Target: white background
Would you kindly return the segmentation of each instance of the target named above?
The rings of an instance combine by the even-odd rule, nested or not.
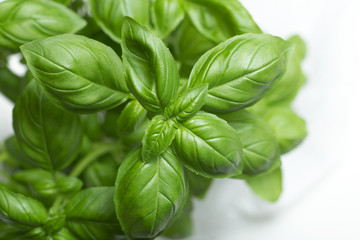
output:
[[[233,180],[220,180],[215,183],[205,201],[195,202],[195,234],[188,240],[264,240],[336,240],[340,239],[351,240],[360,239],[360,161],[358,153],[360,149],[359,105],[360,99],[360,0],[242,0],[243,5],[247,8],[263,31],[286,38],[295,33],[299,33],[308,43],[308,54],[304,66],[308,81],[294,105],[297,112],[307,120],[309,135],[303,145],[283,159],[284,183],[284,192],[279,202],[275,204],[268,204],[254,197],[242,182]],[[12,105],[0,95],[0,140],[11,134],[11,117]]]

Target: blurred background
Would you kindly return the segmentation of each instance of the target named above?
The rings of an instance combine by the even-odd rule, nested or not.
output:
[[[341,1],[327,0],[241,0],[243,4],[248,10],[264,32],[286,38],[294,34],[300,34],[307,43],[308,49],[304,67],[308,79],[307,83],[298,96],[294,104],[295,110],[306,120],[309,134],[301,146],[283,157],[284,191],[278,203],[272,204],[264,202],[252,194],[245,184],[237,180],[217,180],[211,189],[205,201],[196,201],[194,206],[195,232],[188,240],[225,240],[252,239],[280,240],[284,239],[295,240],[343,239],[350,240],[360,239],[360,158],[358,152],[360,148],[359,106],[360,102],[360,0],[345,0]],[[0,139],[2,140],[12,133],[11,119],[12,105],[0,94]],[[21,74],[22,70],[15,56],[12,60],[14,68]]]

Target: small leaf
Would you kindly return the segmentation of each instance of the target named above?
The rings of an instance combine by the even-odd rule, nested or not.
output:
[[[115,161],[115,159],[111,156],[113,155],[108,154],[103,156],[99,158],[99,160],[95,162],[88,166],[83,175],[83,177],[84,183],[86,187],[109,186],[114,186],[115,181],[118,167],[118,165]]]
[[[13,113],[13,126],[19,144],[22,149],[31,160],[33,165],[49,170],[56,170],[64,168],[72,162],[79,152],[82,140],[82,132],[80,124],[80,120],[78,116],[72,113],[63,110],[57,107],[49,101],[37,85],[35,81],[32,81],[21,94],[15,105]],[[58,123],[61,118],[61,124]]]
[[[213,181],[213,178],[207,178],[190,171],[188,171],[189,185],[191,194],[196,197],[203,200],[210,187]]]
[[[220,44],[203,55],[196,64],[191,73],[189,81],[188,88],[192,88],[201,84],[205,83],[209,84],[208,94],[204,108],[208,111],[226,113],[250,106],[262,98],[272,84],[284,73],[286,66],[286,61],[287,52],[292,48],[292,44],[277,37],[264,34],[245,34],[243,35],[234,37]]]
[[[94,188],[89,188],[78,193],[69,201],[65,210],[66,220],[67,218],[67,224],[70,230],[82,239],[88,239],[92,240],[103,239],[115,239],[115,236],[119,235],[123,235],[121,228],[116,218],[113,199],[114,193],[114,187],[96,187]]]
[[[51,1],[41,0],[24,1],[22,0],[8,0],[0,3],[0,12],[2,13],[0,16],[0,46],[7,48],[17,49],[21,45],[35,40],[66,33],[74,33],[83,28],[86,24],[86,22],[78,16],[78,15],[62,5]]]
[[[47,218],[47,212],[45,208],[41,203],[36,200],[29,197],[26,197],[23,195],[11,192],[3,187],[0,187],[0,220],[8,224],[21,230],[30,230],[35,228],[44,224]]]
[[[60,232],[55,233],[52,237],[53,239],[51,240],[78,240],[78,238],[73,235],[67,228],[64,228],[59,231]]]
[[[137,100],[132,100],[134,101],[129,102],[122,111],[116,122],[117,131],[119,135],[133,133],[144,120],[145,120],[146,116],[146,111]]]
[[[270,127],[266,122],[256,115],[244,110],[240,110],[229,114],[220,115],[220,117],[227,121],[236,131],[239,136],[242,140],[243,146],[243,174],[250,176],[264,172],[268,170],[280,155],[280,151],[278,143]]]
[[[158,33],[160,38],[164,38],[168,36],[178,25],[184,18],[185,14],[183,7],[180,0],[154,0],[152,3],[151,13],[152,18],[156,32]]]
[[[177,120],[181,122],[191,117],[197,113],[205,103],[206,98],[207,94],[207,88],[208,90],[207,84],[203,84],[191,89],[190,89],[185,92],[174,101],[166,110],[167,116],[172,117],[176,117]]]
[[[274,106],[277,105],[289,105],[295,98],[300,89],[306,81],[306,77],[303,72],[301,65],[301,61],[304,57],[305,51],[305,44],[300,37],[295,36],[289,39],[289,41],[295,44],[295,48],[288,60],[287,66],[284,75],[280,79],[267,93],[262,101],[266,103],[265,104]]]
[[[191,20],[192,23],[202,35],[215,42],[215,43],[219,43],[233,36],[248,33],[261,33],[261,31],[247,11],[238,0],[185,0],[185,7],[187,14]]]
[[[166,228],[172,218],[176,215],[187,195],[187,186],[182,166],[170,150],[167,151],[155,160],[145,164],[141,159],[141,148],[130,152],[119,169],[117,179],[115,186],[115,195],[114,199],[116,208],[116,213],[122,227],[127,235],[131,238],[153,238]]]
[[[273,131],[279,143],[282,154],[288,152],[296,147],[304,140],[307,135],[306,125],[305,121],[292,111],[290,107],[275,107],[270,109],[265,113],[264,120],[269,124]]]
[[[194,27],[190,21],[186,17],[181,23],[174,33],[174,38],[172,42],[171,42],[175,59],[180,61],[182,63],[181,67],[188,66],[192,67],[204,53],[216,46],[216,44],[202,36]],[[190,77],[187,74],[186,78]]]
[[[171,144],[175,136],[176,131],[173,120],[166,120],[162,115],[156,115],[151,121],[146,131],[142,141],[143,146],[142,147],[142,160],[146,163],[152,160],[156,160],[159,156],[161,154],[166,151]]]
[[[9,99],[14,102],[15,102],[18,96],[26,85],[27,81],[23,78],[18,77],[7,68],[5,67],[0,67],[0,91]]]
[[[96,22],[106,34],[107,34],[116,42],[120,43],[121,39],[122,24],[125,16],[128,16],[134,19],[141,24],[149,26],[150,16],[150,1],[148,0],[89,0],[89,4],[91,12]]]
[[[56,186],[59,191],[64,194],[68,194],[77,192],[81,189],[83,184],[81,180],[75,177],[63,177],[56,180]]]
[[[91,113],[113,108],[124,102],[129,96],[124,78],[122,64],[121,60],[112,49],[101,43],[82,36],[72,35],[61,35],[58,36],[32,42],[24,45],[20,48],[34,77],[48,94],[51,100],[69,110],[75,111],[78,113]]]
[[[267,174],[259,177],[249,178],[246,182],[255,193],[262,198],[268,201],[273,202],[277,201],[281,194],[282,190],[282,175],[281,168],[279,168]]]
[[[234,172],[242,168],[242,163],[241,159],[242,153],[242,143],[235,131],[227,122],[214,115],[202,112],[198,112],[197,114],[179,125],[173,144],[174,149],[176,154],[186,167],[198,174],[199,174],[205,177],[226,177],[231,176]]]
[[[174,100],[177,94],[179,83],[179,76],[176,62],[173,58],[169,50],[160,39],[155,36],[151,31],[136,22],[130,18],[126,17],[123,26],[123,38],[122,42],[123,58],[127,84],[131,92],[147,111],[158,114],[163,112],[165,107],[169,105],[172,100]]]

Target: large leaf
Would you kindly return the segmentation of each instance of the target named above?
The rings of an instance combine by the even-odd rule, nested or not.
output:
[[[281,153],[285,153],[288,152],[296,147],[304,140],[307,135],[306,125],[305,121],[294,112],[287,106],[282,107],[277,107],[269,108],[267,112],[265,113],[264,117],[265,121],[269,124],[273,131],[280,145]]]
[[[292,48],[292,44],[277,37],[264,34],[245,34],[243,35],[234,37],[220,44],[203,55],[196,64],[192,70],[188,86],[190,88],[205,83],[209,84],[208,96],[205,105],[205,110],[216,112],[231,112],[251,105],[258,101],[266,93],[269,88],[283,73],[286,67],[286,61],[287,52]]]
[[[205,103],[205,101],[207,94],[207,84],[203,84],[191,89],[190,89],[186,91],[180,96],[166,109],[166,113],[168,117],[174,117],[179,121],[183,121],[191,117],[197,113],[202,107]]]
[[[54,2],[43,0],[34,0],[30,1],[18,0],[8,0],[0,3],[0,46],[8,48],[16,48],[25,43],[35,40],[66,33],[74,33],[78,31],[86,25],[86,22],[78,16],[78,15],[62,5]]]
[[[232,175],[236,171],[242,168],[241,156],[242,154],[242,143],[235,131],[227,122],[214,115],[202,112],[198,112],[197,114],[179,125],[173,144],[175,151],[180,160],[184,163],[186,167],[193,171],[206,177],[226,177]]]
[[[122,44],[124,65],[127,78],[126,78],[128,86],[131,92],[145,108],[147,110],[154,113],[162,113],[165,107],[176,97],[179,83],[179,76],[176,62],[173,58],[169,50],[160,39],[153,34],[147,28],[142,26],[130,18],[126,17],[123,26],[123,39]]]
[[[41,203],[34,199],[25,196],[20,194],[14,193],[10,191],[3,187],[0,187],[0,220],[7,224],[20,229],[21,230],[30,230],[35,228],[44,224],[47,218],[47,212],[45,208]]]
[[[35,81],[31,81],[16,102],[13,114],[13,126],[19,144],[22,149],[31,160],[33,165],[41,167],[48,170],[56,170],[64,168],[72,162],[79,152],[82,140],[82,132],[79,117],[75,114],[68,112],[57,107],[50,101],[46,97],[37,85]],[[61,118],[61,124],[58,123]]]
[[[277,201],[281,194],[282,190],[282,175],[281,168],[279,168],[265,175],[258,177],[248,179],[246,182],[255,193],[262,198],[268,201],[273,202]]]
[[[156,160],[159,156],[161,154],[166,151],[171,144],[175,136],[176,131],[175,127],[175,123],[171,120],[167,120],[164,116],[160,115],[156,115],[151,121],[148,127],[145,132],[142,142],[143,143],[142,150],[142,159],[144,162],[148,162],[152,160]]]
[[[141,24],[149,26],[150,16],[150,0],[89,0],[89,4],[91,12],[95,20],[105,33],[109,35],[113,40],[120,43],[122,34],[122,24],[125,16],[128,16],[134,19]]]
[[[203,35],[214,42],[219,43],[233,36],[248,33],[261,33],[261,31],[247,11],[238,0],[185,0],[185,8],[187,13],[193,24],[198,30]]]
[[[164,38],[168,36],[177,26],[184,18],[185,14],[182,4],[182,0],[153,0],[151,11],[152,15],[151,15],[154,25],[155,30],[158,34],[160,38]]]
[[[243,174],[251,176],[267,170],[271,167],[274,161],[279,157],[280,151],[278,143],[269,125],[256,115],[244,110],[240,110],[229,114],[220,115],[220,117],[227,121],[236,131],[242,140],[243,146]]]
[[[68,226],[70,230],[78,235],[82,239],[91,240],[108,239],[106,240],[114,239],[118,235],[123,235],[122,231],[115,214],[115,208],[113,200],[114,192],[114,187],[96,187],[94,188],[89,188],[78,193],[68,202],[65,212]]]
[[[21,50],[33,75],[55,102],[67,109],[87,113],[101,111],[107,109],[113,108],[125,101],[129,97],[125,81],[123,75],[123,69],[121,60],[112,49],[101,43],[82,36],[70,35],[62,35],[32,42],[25,45],[21,46]]]
[[[182,166],[171,151],[167,151],[157,159],[148,163],[144,163],[141,159],[141,149],[136,149],[129,154],[124,161],[124,163],[120,166],[115,187],[116,189],[114,198],[117,216],[126,234],[132,238],[152,238],[164,230],[172,219],[176,215],[184,200],[187,194],[187,187]]]

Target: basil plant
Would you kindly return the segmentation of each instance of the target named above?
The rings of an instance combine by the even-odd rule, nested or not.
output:
[[[261,198],[273,202],[279,198],[282,188],[281,155],[297,147],[307,134],[304,121],[292,110],[291,104],[306,79],[300,66],[305,54],[305,44],[298,35],[286,40],[264,33],[238,0],[6,0],[0,2],[0,90],[9,100],[14,102],[13,119],[14,136],[8,137],[0,147],[0,239],[74,240],[135,239],[154,239],[161,235],[170,238],[182,238],[191,234],[192,226],[191,210],[193,198],[204,198],[214,178],[232,178],[242,180]],[[28,70],[23,77],[12,72],[8,60],[14,54],[20,54]]]

